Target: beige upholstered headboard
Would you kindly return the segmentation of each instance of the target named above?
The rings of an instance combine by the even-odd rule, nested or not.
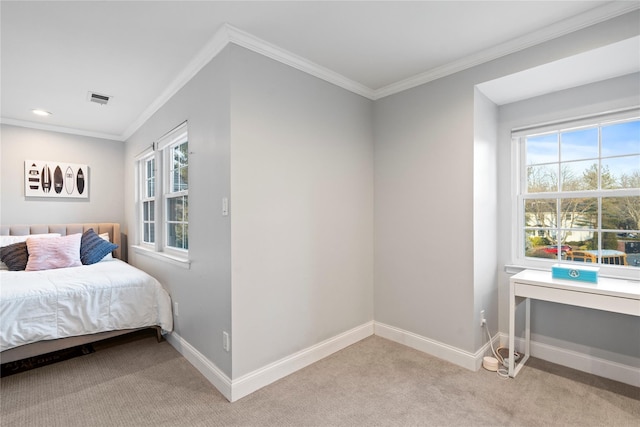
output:
[[[0,225],[0,235],[23,235],[34,234],[59,233],[64,236],[77,233],[82,233],[87,230],[92,228],[97,234],[109,233],[110,241],[118,245],[118,248],[113,252],[113,256],[122,260],[121,236],[119,223],[83,223],[81,224],[47,224],[25,225]]]

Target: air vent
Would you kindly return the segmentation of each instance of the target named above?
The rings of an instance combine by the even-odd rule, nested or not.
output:
[[[112,97],[111,97],[107,95],[100,94],[93,92],[89,92],[88,95],[88,101],[93,102],[101,105],[105,105],[109,102]]]

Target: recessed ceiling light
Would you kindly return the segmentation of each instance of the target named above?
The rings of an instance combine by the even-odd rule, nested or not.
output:
[[[45,110],[39,109],[33,109],[32,112],[37,115],[42,116],[48,116],[52,115],[52,113]]]

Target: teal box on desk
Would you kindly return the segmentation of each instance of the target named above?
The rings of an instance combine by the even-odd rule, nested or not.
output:
[[[598,282],[598,273],[599,269],[598,267],[580,266],[557,264],[552,265],[552,278],[592,283],[597,284]]]

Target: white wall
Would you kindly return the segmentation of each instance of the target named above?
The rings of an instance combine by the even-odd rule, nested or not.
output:
[[[640,74],[636,73],[625,76],[501,106],[499,110],[499,158],[500,188],[499,192],[500,208],[500,242],[498,254],[501,265],[512,263],[510,250],[512,238],[511,219],[512,182],[511,175],[511,130],[520,127],[621,109],[640,105]],[[636,317],[550,303],[534,301],[532,305],[532,339],[537,342],[632,366],[640,366],[640,324]],[[508,287],[509,275],[501,270],[500,279],[500,329],[508,332]]]
[[[207,65],[156,113],[126,142],[125,173],[125,192],[126,228],[130,235],[130,243],[136,243],[134,232],[136,223],[135,188],[135,157],[167,132],[184,121],[188,119],[189,147],[189,256],[191,263],[190,270],[161,260],[153,259],[130,250],[129,255],[130,262],[153,275],[167,287],[171,294],[172,300],[179,303],[179,316],[174,318],[175,332],[185,341],[227,376],[231,378],[231,355],[222,348],[222,331],[231,332],[230,217],[223,217],[221,213],[221,199],[230,195],[229,168],[230,128],[228,50],[225,49]]]
[[[504,257],[489,272],[492,278],[487,280],[474,268],[475,260],[486,260],[487,256],[481,253],[479,230],[474,227],[474,217],[489,218],[496,204],[474,204],[474,194],[478,194],[474,181],[474,161],[478,146],[474,146],[474,87],[481,83],[638,35],[640,16],[638,12],[633,12],[550,41],[377,101],[374,105],[375,171],[375,281],[374,294],[375,320],[468,352],[474,352],[482,342],[477,313],[488,296],[496,299],[498,284],[493,281],[495,270],[503,268]],[[487,315],[495,331],[498,305],[494,300]],[[499,224],[510,223],[500,200]],[[549,318],[548,322],[562,322],[559,310]],[[583,332],[577,321],[571,328],[577,335]],[[485,182],[492,186],[491,178],[488,174]],[[498,163],[499,168],[504,169],[504,163]],[[500,330],[506,331],[502,321]],[[501,303],[500,312],[506,312]],[[495,238],[490,236],[491,247]]]
[[[237,46],[233,46],[231,105],[231,170],[233,377],[236,378],[372,320],[373,316],[373,157],[370,101],[304,73]]]
[[[122,190],[124,186],[123,170],[124,147],[123,142],[6,125],[2,125],[0,139],[1,177],[0,219],[3,224],[97,222],[123,222],[124,215]],[[25,159],[42,160],[49,160],[57,162],[87,164],[89,168],[89,197],[85,199],[65,199],[25,198],[24,185],[24,163]]]

